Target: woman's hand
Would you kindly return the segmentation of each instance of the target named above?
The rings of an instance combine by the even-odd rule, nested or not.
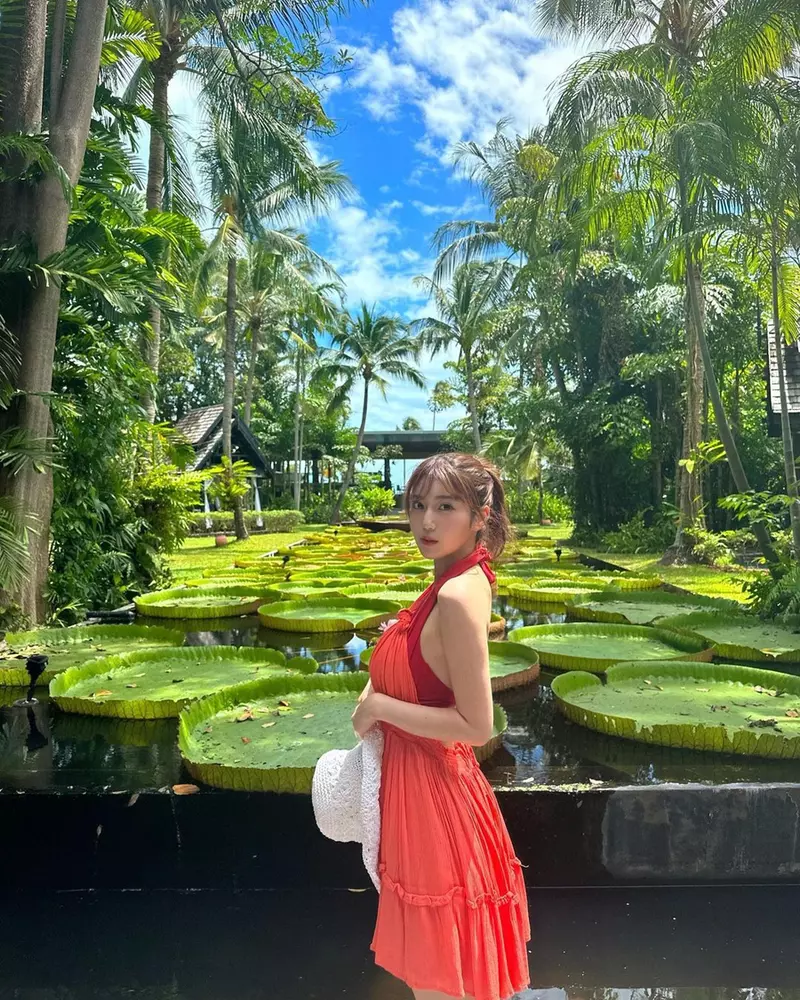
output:
[[[395,618],[385,622],[379,623],[378,630],[382,633],[385,631],[399,620]]]
[[[351,717],[354,731],[361,739],[379,720],[378,712],[381,695],[375,692],[370,689],[366,697],[357,704],[356,708]]]

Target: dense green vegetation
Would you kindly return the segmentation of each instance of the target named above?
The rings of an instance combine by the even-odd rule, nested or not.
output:
[[[293,523],[265,519],[272,531],[389,511],[393,495],[358,470],[371,403],[401,380],[429,391],[432,413],[460,402],[467,415],[446,428],[445,447],[484,452],[503,468],[514,521],[571,523],[574,544],[595,552],[627,554],[638,571],[664,559],[721,581],[703,592],[733,597],[736,565],[762,559],[771,567],[747,585],[765,614],[797,613],[800,578],[789,569],[800,551],[800,525],[793,435],[781,376],[781,438],[767,437],[765,373],[768,337],[781,357],[799,330],[800,87],[789,70],[800,36],[800,13],[794,0],[704,0],[689,7],[653,0],[547,0],[534,8],[544,32],[591,36],[595,47],[559,80],[549,121],[521,136],[503,122],[490,142],[460,144],[453,168],[476,183],[492,218],[448,221],[436,234],[437,266],[418,281],[430,297],[429,315],[410,324],[376,306],[348,302],[338,277],[300,228],[351,192],[344,164],[316,162],[308,140],[337,130],[319,99],[318,80],[348,62],[347,53],[330,56],[325,33],[344,9],[336,0],[139,2],[0,0],[0,625],[79,620],[88,608],[114,607],[199,567],[194,538],[171,564],[197,520],[202,478],[231,520],[212,527],[236,533],[238,552],[250,551],[250,469],[232,454],[233,409],[246,419],[283,486],[262,498],[270,516],[297,511]],[[223,461],[200,477],[171,424],[193,408],[222,403]],[[185,154],[188,144],[170,110],[170,87],[180,73],[196,80],[202,125],[194,150],[202,188],[194,191]],[[447,382],[426,385],[423,358],[456,347]],[[310,484],[300,476],[304,460],[314,466]]]

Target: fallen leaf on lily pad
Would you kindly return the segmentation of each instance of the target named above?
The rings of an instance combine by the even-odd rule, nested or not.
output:
[[[176,784],[172,786],[172,791],[177,795],[189,795],[197,793],[200,789],[197,785],[185,783],[187,784]]]
[[[277,724],[274,722],[268,722],[263,724],[262,723],[262,728],[267,728],[275,726]]]
[[[248,737],[241,737],[241,741],[246,744],[249,744],[252,740]]]
[[[93,696],[97,697],[100,696],[108,696],[114,693],[110,690],[106,689],[102,689],[93,693]]]
[[[248,708],[244,713],[236,717],[236,722],[243,722],[253,720],[254,716],[252,710]]]
[[[280,706],[285,707],[289,707],[289,702],[283,699],[280,699],[278,703],[279,705]]]
[[[314,717],[314,713],[308,713],[303,716],[303,719],[309,719]]]

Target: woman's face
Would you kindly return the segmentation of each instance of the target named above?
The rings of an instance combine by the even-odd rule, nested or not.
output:
[[[408,511],[411,530],[422,554],[430,559],[440,559],[474,544],[476,532],[483,526],[482,520],[476,517],[471,523],[471,512],[466,502],[449,495],[445,486],[438,480],[432,480],[426,496],[412,494]],[[488,507],[483,507],[484,517],[488,512]]]

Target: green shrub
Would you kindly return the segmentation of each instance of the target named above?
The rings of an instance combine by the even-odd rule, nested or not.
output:
[[[662,515],[654,515],[648,525],[647,520],[648,511],[640,511],[614,531],[603,532],[597,538],[596,544],[601,551],[614,552],[622,554],[633,554],[641,552],[662,552],[672,543],[675,533],[674,523]],[[582,539],[576,539],[577,544],[588,544]]]
[[[392,490],[377,486],[372,486],[360,491],[360,498],[364,506],[366,512],[366,516],[376,516],[389,513],[394,509],[394,494]]]
[[[249,531],[266,533],[289,532],[296,531],[306,520],[303,511],[290,510],[267,510],[260,512],[264,527],[258,527],[256,523],[259,517],[258,511],[244,511],[245,522]],[[202,512],[196,512],[191,515],[191,534],[228,533],[234,530],[234,514],[224,511],[212,511],[207,515]],[[211,523],[211,528],[207,527],[207,517]]]
[[[506,490],[506,499],[510,520],[515,523],[537,523],[539,519],[539,489],[533,488],[520,493],[513,487],[509,486]],[[573,512],[569,501],[564,497],[545,490],[542,500],[542,517],[557,523],[571,520]]]

